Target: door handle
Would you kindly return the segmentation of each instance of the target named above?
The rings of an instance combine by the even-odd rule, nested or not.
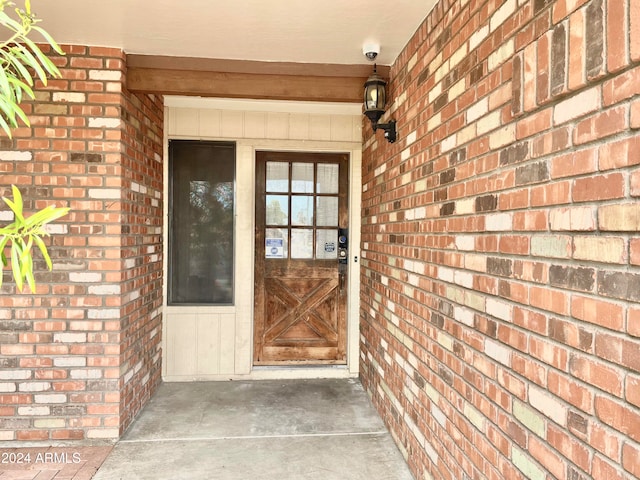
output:
[[[341,293],[344,289],[345,283],[345,275],[344,273],[340,273],[339,276],[339,289]]]

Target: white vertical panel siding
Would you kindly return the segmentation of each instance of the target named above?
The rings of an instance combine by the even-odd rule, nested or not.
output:
[[[250,112],[227,110],[180,108],[169,108],[168,136],[173,137],[205,137],[234,140],[247,138],[256,139],[290,140],[334,142],[361,142],[361,116],[274,112]]]
[[[350,178],[353,186],[351,196],[352,250],[357,250],[360,212],[361,114],[327,114],[327,106],[318,106],[316,110],[302,111],[296,105],[290,109],[271,111],[264,108],[244,110],[231,103],[223,108],[212,108],[205,99],[200,99],[207,108],[194,108],[197,100],[189,99],[186,106],[169,106],[166,110],[166,138],[226,140],[235,141],[237,146],[236,155],[235,288],[235,302],[233,306],[165,307],[163,375],[167,381],[212,380],[235,378],[263,378],[266,372],[252,372],[253,332],[253,306],[255,150],[262,149],[313,151],[349,151],[352,155]],[[347,374],[353,375],[358,373],[358,276],[359,264],[352,264],[350,279],[351,302],[348,315],[349,369]],[[306,371],[297,369],[296,377],[317,376],[318,369]],[[271,371],[267,374],[284,378],[293,374],[282,370]],[[341,375],[335,371],[328,371],[330,375]]]

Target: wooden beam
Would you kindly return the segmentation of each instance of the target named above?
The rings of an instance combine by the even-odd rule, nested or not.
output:
[[[127,60],[127,86],[130,91],[159,94],[238,98],[361,103],[364,83],[372,70],[371,65],[306,64],[187,58],[183,57],[156,57],[136,55],[128,55]],[[378,72],[383,75],[388,74],[388,67],[378,67]]]

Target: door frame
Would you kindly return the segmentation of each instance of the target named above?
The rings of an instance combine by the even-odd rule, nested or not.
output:
[[[253,232],[256,226],[255,209],[257,192],[255,187],[257,151],[321,153],[344,153],[348,155],[348,199],[349,259],[347,266],[346,335],[346,365],[322,365],[278,366],[274,369],[284,375],[277,378],[300,378],[328,376],[342,377],[341,371],[352,377],[359,376],[359,329],[361,241],[361,233],[362,155],[362,149],[345,149],[311,145],[307,142],[293,143],[285,142],[276,144],[255,144],[252,149],[253,175],[252,174],[253,190]],[[251,362],[252,378],[272,378],[273,366],[254,365],[254,350],[253,346],[254,330],[254,313],[252,308],[251,323]],[[252,251],[252,300],[255,305],[255,293],[253,289],[255,282],[255,249],[260,247],[255,244],[255,235],[252,235],[253,247]]]
[[[197,338],[201,331],[181,334],[177,341],[170,331],[183,330],[182,323],[173,323],[177,315],[183,315],[176,308],[163,305],[162,347],[163,381],[218,381],[264,379],[353,378],[359,375],[359,337],[360,244],[362,177],[361,105],[234,100],[226,99],[199,99],[183,97],[165,97],[165,126],[164,185],[165,221],[168,210],[167,198],[168,178],[168,139],[231,141],[236,142],[236,195],[235,282],[237,295],[235,305],[222,307],[195,307],[188,313],[190,324],[232,325],[232,329],[221,332],[218,340],[221,359],[218,371],[202,370],[198,363],[201,358],[190,338]],[[305,151],[349,154],[349,221],[351,258],[358,256],[358,263],[350,262],[347,298],[347,366],[253,367],[253,337],[255,197],[255,160],[258,151]],[[164,226],[165,264],[167,260],[166,222]],[[179,369],[171,363],[177,359]]]

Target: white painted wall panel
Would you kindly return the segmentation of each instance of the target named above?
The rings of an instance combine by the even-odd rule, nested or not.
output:
[[[332,117],[325,115],[312,115],[310,118],[310,139],[320,141],[328,141],[332,140],[331,135],[331,123]]]
[[[199,137],[206,137],[217,138],[221,136],[221,111],[217,110],[202,109],[200,112]]]
[[[222,111],[221,128],[221,136],[224,138],[244,138],[244,113],[236,111]]]
[[[337,141],[353,141],[353,136],[354,132],[353,125],[354,120],[352,117],[344,116],[335,116],[331,118],[331,130],[330,135],[332,140]]]
[[[219,315],[210,315],[199,313],[197,315],[196,335],[197,339],[196,354],[196,374],[203,375],[220,372],[220,360],[221,354],[219,342],[220,342],[221,323]]]
[[[285,139],[289,138],[289,114],[285,113],[276,112],[272,113],[267,113],[267,138],[272,139]]]
[[[289,117],[289,138],[295,140],[305,140],[310,138],[310,116],[307,114],[291,114]]]
[[[200,110],[194,109],[177,109],[174,113],[173,121],[171,126],[175,129],[175,135],[189,135],[193,136],[198,134],[200,122]]]
[[[185,313],[178,316],[169,315],[165,315],[166,329],[166,374],[171,376],[176,375],[191,375],[195,374],[196,368],[196,350],[195,348],[197,336],[197,317],[195,313]]]
[[[271,109],[269,104],[247,101],[222,101],[224,108],[210,108],[220,103],[211,99],[182,99],[177,103],[169,96],[166,118],[166,139],[235,140],[237,157],[236,169],[235,274],[235,301],[233,306],[209,307],[164,307],[163,345],[164,351],[163,375],[166,381],[213,380],[226,380],[230,378],[314,378],[320,376],[336,377],[356,375],[358,370],[358,291],[359,265],[351,264],[350,285],[348,369],[252,370],[253,342],[253,299],[255,150],[282,150],[351,152],[351,229],[359,231],[360,214],[359,210],[360,194],[361,130],[362,120],[359,108],[335,106],[336,115],[330,112],[332,107],[322,104],[302,105],[297,102],[286,102]],[[167,190],[169,178],[165,178],[165,208],[168,214]],[[358,245],[357,237],[352,234],[351,245]]]
[[[259,139],[266,138],[266,126],[267,118],[265,112],[246,112],[244,118],[245,125],[244,132],[244,136],[250,138],[254,138]]]

